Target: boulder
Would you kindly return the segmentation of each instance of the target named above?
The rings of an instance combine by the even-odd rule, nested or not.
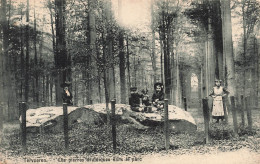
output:
[[[28,132],[42,132],[44,131],[59,132],[63,131],[63,107],[52,107],[43,107],[35,109],[28,109],[26,114],[27,120],[27,128]],[[115,115],[116,113],[116,119],[119,124],[128,124],[132,126],[137,129],[146,129],[150,127],[162,126],[164,122],[164,115],[163,111],[159,111],[158,112],[156,108],[152,108],[152,113],[136,112],[131,110],[129,105],[123,104],[116,104]],[[90,125],[97,124],[103,124],[106,120],[107,117],[106,104],[96,104],[92,105],[87,105],[83,107],[76,107],[68,106],[68,124],[69,128],[72,128],[74,123],[82,123]],[[191,115],[191,114],[187,112],[182,109],[172,105],[169,105],[168,109],[169,111],[169,125],[170,130],[178,132],[192,132],[196,131],[197,127],[195,121]],[[109,109],[111,106],[109,103]]]
[[[121,104],[116,104],[115,114],[116,114],[117,119],[123,120],[127,120],[128,122],[133,124],[136,128],[140,129],[144,129],[148,127],[161,126],[163,125],[164,119],[164,112],[162,111],[157,111],[157,109],[156,108],[152,108],[152,113],[136,112],[131,110],[129,105]],[[197,130],[196,122],[189,112],[186,111],[180,108],[173,105],[168,105],[169,117],[168,115],[170,127],[169,125],[170,130],[178,132],[193,132]],[[102,115],[106,115],[106,105],[104,104],[95,104],[93,105],[88,105],[84,107],[87,108],[92,109],[95,111],[101,114]],[[111,107],[110,103],[108,107]]]
[[[63,131],[63,108],[61,107],[57,107],[51,106],[49,107],[43,107],[35,109],[28,109],[26,113],[26,123],[27,131],[30,132],[42,132],[44,131],[59,132]],[[87,124],[96,124],[102,122],[100,118],[98,113],[93,111],[93,110],[82,107],[76,107],[68,106],[68,127],[71,128],[74,123],[79,122],[83,122]]]

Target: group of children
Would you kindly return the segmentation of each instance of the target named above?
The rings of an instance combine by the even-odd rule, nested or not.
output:
[[[225,105],[224,104],[223,99],[229,92],[225,87],[221,86],[221,80],[217,79],[215,81],[215,85],[212,89],[209,95],[213,98],[212,109],[212,118],[216,120],[217,124],[220,120],[224,120],[225,111],[227,115],[227,110]],[[151,112],[151,104],[149,101],[149,97],[146,89],[146,92],[142,91],[142,94],[139,94],[136,87],[132,87],[130,90],[131,90],[131,95],[129,99],[129,106],[130,104],[132,110],[134,111],[138,111]],[[162,83],[155,83],[154,88],[154,92],[152,98],[152,105],[158,109],[159,110],[163,108],[163,104],[164,96],[163,87]],[[142,104],[141,102],[140,100],[142,100]]]
[[[154,90],[155,90],[153,94],[151,103],[150,102],[148,92],[148,90],[142,90],[142,94],[139,94],[137,90],[137,87],[131,87],[130,90],[131,94],[129,100],[129,104],[132,110],[140,112],[141,111],[148,112],[152,112],[152,109],[151,104],[155,107],[159,110],[163,108],[164,95],[163,88],[163,84],[159,82],[154,84]]]
[[[142,90],[142,94],[138,94],[137,87],[130,87],[131,95],[129,99],[129,106],[130,104],[132,110],[135,111],[142,112],[140,111],[148,112],[152,112],[152,106],[156,107],[158,110],[163,109],[164,105],[163,100],[164,102],[164,97],[163,84],[158,82],[154,84],[154,92],[152,96],[152,100],[150,103],[148,92],[148,90]],[[216,120],[217,124],[221,119],[223,122],[225,111],[227,115],[227,112],[226,108],[224,105],[223,101],[223,97],[227,95],[230,92],[224,87],[220,85],[222,81],[217,79],[216,81],[215,79],[215,85],[211,91],[209,95],[213,98],[212,109],[212,118]],[[60,86],[64,89],[62,95],[63,102],[68,104],[69,105],[73,105],[72,100],[72,94],[68,89],[70,84],[65,82],[65,83]]]

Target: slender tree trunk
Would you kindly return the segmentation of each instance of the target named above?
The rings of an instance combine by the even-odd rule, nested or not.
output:
[[[45,81],[46,76],[44,75],[43,74],[42,81],[42,106],[45,106],[46,102],[46,97],[45,88],[46,82],[45,84],[46,79]]]
[[[26,50],[25,65],[25,94],[24,98],[25,96],[25,101],[28,102],[29,98],[29,56],[30,52],[29,41],[29,34],[30,36],[29,31],[29,0],[27,0],[26,16],[26,23],[27,21],[26,30]]]
[[[88,58],[88,64],[90,67],[91,72],[87,72],[87,78],[89,82],[87,83],[88,87],[87,87],[90,94],[90,97],[87,96],[88,101],[89,104],[90,102],[90,98],[92,100],[98,98],[98,94],[97,96],[98,91],[98,87],[96,81],[97,73],[96,62],[93,60],[96,55],[96,43],[95,45],[96,39],[96,35],[95,18],[94,5],[95,1],[93,0],[88,0],[89,8],[89,19],[88,23],[89,35],[90,55]]]
[[[21,69],[20,76],[20,91],[19,93],[20,101],[24,100],[23,97],[23,90],[24,84],[23,86],[24,80],[24,40],[23,29],[24,28],[20,27],[20,64],[21,62],[20,67],[20,71]],[[23,19],[23,15],[22,8],[21,9],[21,20]]]
[[[53,82],[53,77],[51,74],[50,81],[50,105],[53,106],[53,85],[54,87]]]
[[[46,106],[49,106],[49,85],[50,81],[48,73],[46,76],[46,81],[45,92],[45,96],[46,104],[45,102]]]
[[[75,73],[74,78],[74,105],[77,106],[78,106],[78,81],[79,77],[78,79],[78,75],[79,74]]]
[[[1,94],[0,95],[0,143],[3,143],[1,142],[2,134],[4,119],[4,115],[3,117],[4,111],[5,94],[4,85],[4,70],[5,68],[4,63],[5,57],[5,53],[6,52],[2,51],[4,46],[2,45],[4,44],[2,40],[0,42],[0,93],[3,93]],[[1,0],[1,4],[0,17],[1,20],[0,38],[3,38],[2,31],[4,31],[5,25],[5,19],[6,21],[5,14],[5,10],[6,2],[5,0]]]
[[[128,82],[128,95],[130,95],[130,87],[132,86],[131,81],[130,65],[130,61],[129,46],[129,39],[127,35],[126,43],[127,45],[126,44],[127,48],[127,68]]]
[[[107,72],[107,76],[106,74],[108,84],[109,100],[115,99],[116,98],[115,87],[114,81],[115,83],[114,74],[114,62],[113,47],[113,43],[112,28],[110,24],[109,23],[111,19],[112,21],[112,12],[111,10],[112,6],[111,5],[111,1],[108,1],[106,4],[105,12],[106,18],[105,16],[107,26],[105,27],[107,28],[103,30],[107,32],[106,42],[107,44],[106,49],[107,49],[106,61],[103,62],[110,62],[105,64],[109,67],[106,68]]]
[[[154,74],[153,77],[153,82],[155,83],[157,79],[156,80],[157,76],[157,72],[156,61],[155,46],[155,29],[154,25],[155,27],[154,23],[155,19],[154,21],[154,7],[153,9],[154,4],[154,0],[152,0],[151,3],[151,16],[152,20],[151,21],[152,37],[152,51],[151,55],[152,61],[152,66]]]
[[[258,49],[259,51],[258,45],[257,38],[255,38],[254,43],[255,48],[254,50],[256,58],[257,59],[255,65],[256,63],[255,67],[256,71],[255,69],[255,79],[256,91],[255,95],[256,93],[255,101],[255,105],[257,108],[259,104],[258,100],[259,96],[259,60],[260,62],[259,58]]]
[[[243,52],[244,50],[243,55],[243,94],[245,99],[247,95],[246,94],[246,62],[247,46],[247,38],[246,34],[247,36],[246,28],[245,7],[245,0],[243,0],[242,9],[243,25]],[[244,102],[244,109],[246,108],[246,104]]]
[[[35,85],[35,99],[38,107],[39,103],[39,88],[38,83],[39,85],[38,76],[38,63],[37,48],[37,31],[36,33],[37,28],[36,27],[37,25],[35,13],[35,6],[34,9],[34,33],[35,31],[34,36],[34,54],[35,52],[34,61],[34,69]],[[34,4],[35,4],[35,0],[34,0]]]
[[[2,40],[3,48],[2,47],[1,52],[3,49],[3,54],[2,67],[3,83],[2,82],[3,88],[3,94],[2,92],[3,99],[2,104],[4,120],[8,120],[8,112],[9,110],[8,101],[10,89],[9,87],[10,81],[10,68],[8,64],[9,64],[8,48],[9,48],[9,37],[8,24],[6,16],[7,13],[6,10],[7,3],[6,5],[6,0],[2,0],[1,3],[2,18],[1,22],[3,35],[3,42]]]
[[[126,89],[125,78],[126,80],[125,75],[125,61],[124,44],[124,33],[122,29],[120,29],[119,32],[119,56],[120,64],[119,62],[120,76],[120,90],[121,96],[120,94],[121,99],[121,103],[124,104],[126,103]],[[122,0],[118,0],[119,19],[121,20],[122,18],[121,9],[122,11]]]
[[[56,23],[55,21],[56,27],[56,49],[55,62],[56,66],[57,74],[55,82],[56,96],[56,105],[62,105],[62,97],[61,92],[62,94],[62,88],[59,86],[67,80],[71,80],[71,76],[70,78],[71,73],[69,72],[70,64],[69,58],[67,54],[65,36],[65,12],[66,0],[55,0],[56,14]]]
[[[53,6],[50,0],[48,2],[48,6],[50,14],[51,29],[52,33],[52,41],[53,51],[54,57],[55,67],[57,64],[57,57],[56,42],[55,34],[54,29],[54,24],[53,17],[52,6]],[[55,83],[55,89],[56,91],[56,86],[57,86],[56,82],[55,82],[53,72],[51,75],[50,90],[50,97],[51,105],[53,105],[53,91],[54,81]],[[55,12],[56,14],[56,7],[54,4]],[[39,95],[38,96],[39,98]]]
[[[110,96],[109,98],[109,93],[108,89],[109,85],[107,79],[108,81],[107,72],[108,74],[108,70],[106,70],[106,63],[104,63],[103,66],[103,80],[104,82],[105,96],[106,109],[107,113],[107,123],[109,126],[110,122],[110,117],[109,102]],[[105,44],[105,40],[103,35],[102,33],[103,45],[103,57],[102,55],[103,62],[106,62],[107,60],[106,46],[108,45]]]
[[[165,82],[164,77],[164,72],[163,74],[164,70],[164,66],[163,62],[164,64],[163,59],[164,54],[163,47],[163,43],[161,38],[160,40],[160,47],[161,53],[160,58],[160,62],[161,70],[160,68],[161,74],[161,81],[164,85],[164,80]],[[161,36],[160,32],[159,35],[160,36]]]

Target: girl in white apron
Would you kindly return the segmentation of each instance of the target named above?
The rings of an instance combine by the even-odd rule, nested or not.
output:
[[[213,99],[212,114],[213,119],[214,119],[218,120],[216,122],[218,123],[221,118],[222,122],[224,118],[224,110],[223,97],[227,95],[229,93],[226,88],[222,87],[221,84],[222,81],[217,79],[216,81],[215,79],[215,86],[211,91],[209,97],[210,95]],[[227,113],[227,110],[226,111]]]

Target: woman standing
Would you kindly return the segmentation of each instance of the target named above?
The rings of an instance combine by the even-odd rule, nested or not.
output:
[[[63,103],[67,103],[68,106],[72,106],[73,105],[72,100],[73,97],[71,92],[69,90],[70,83],[68,82],[66,82],[61,85],[61,86],[63,89],[62,97],[63,101]]]
[[[213,119],[214,119],[218,120],[216,122],[218,123],[221,118],[222,122],[224,118],[224,110],[223,97],[227,95],[229,93],[226,88],[222,87],[221,84],[222,81],[217,79],[216,81],[215,79],[215,85],[211,91],[209,97],[210,95],[213,99],[212,114]]]

